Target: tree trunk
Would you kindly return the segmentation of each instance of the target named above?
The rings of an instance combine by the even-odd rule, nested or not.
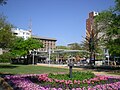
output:
[[[91,67],[92,65],[92,50],[90,53],[90,62],[89,63]]]
[[[96,60],[95,55],[95,51],[94,54],[94,66],[95,64],[95,58]]]

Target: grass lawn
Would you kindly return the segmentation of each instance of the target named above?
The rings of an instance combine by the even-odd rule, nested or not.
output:
[[[5,74],[34,74],[49,73],[53,73],[64,72],[68,73],[69,72],[68,68],[61,68],[51,67],[47,66],[49,67],[45,66],[40,66],[34,65],[36,66],[30,65],[19,65],[5,64],[0,64],[0,74],[4,73]],[[111,74],[120,75],[120,72],[105,72],[107,73],[113,75]],[[73,69],[73,73],[75,71],[88,71],[86,70]],[[87,70],[90,71],[92,70]]]
[[[38,66],[34,65],[36,66],[30,65],[18,65],[4,64],[0,64],[0,73],[4,73],[15,74],[35,74],[48,73],[53,73],[64,72],[68,72],[70,71],[66,68],[67,69],[61,68],[50,67],[48,66],[49,67],[43,66]]]

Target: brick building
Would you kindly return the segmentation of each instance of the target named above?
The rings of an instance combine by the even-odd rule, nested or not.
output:
[[[88,19],[86,19],[86,36],[88,40],[90,38],[90,34],[94,33],[94,19],[96,15],[97,17],[98,13],[99,12],[90,12],[89,15]]]
[[[49,51],[49,50],[53,51],[56,47],[56,42],[57,40],[53,38],[49,38],[37,36],[32,36],[32,38],[36,39],[43,43],[43,48],[40,48],[39,51]]]

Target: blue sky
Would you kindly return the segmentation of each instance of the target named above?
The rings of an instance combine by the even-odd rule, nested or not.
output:
[[[18,28],[27,29],[28,29],[30,20],[31,17],[32,23],[32,31],[34,35],[46,37],[55,38],[57,39],[57,45],[65,45],[76,42],[79,43],[83,40],[83,37],[85,37],[86,25],[86,20],[88,17],[88,13],[92,11],[95,11],[100,12],[100,11],[108,9],[111,5],[111,7],[114,6],[114,0],[8,0],[8,4],[4,6],[0,6],[0,13],[2,13],[6,16],[7,16],[8,21]]]

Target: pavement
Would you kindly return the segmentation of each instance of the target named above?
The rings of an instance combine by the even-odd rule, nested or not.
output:
[[[87,69],[83,67],[79,67],[81,68],[77,67],[78,68],[75,67],[72,68],[77,70],[84,71],[90,71],[97,75],[101,75],[114,76],[120,76],[120,75],[110,74],[109,74],[107,70],[107,72],[105,71],[96,71],[93,69]],[[69,66],[67,64],[61,65],[63,64],[43,64],[39,63],[39,64],[36,65],[39,66],[44,66],[49,67],[47,66],[51,67],[62,68],[67,68],[68,70]]]

